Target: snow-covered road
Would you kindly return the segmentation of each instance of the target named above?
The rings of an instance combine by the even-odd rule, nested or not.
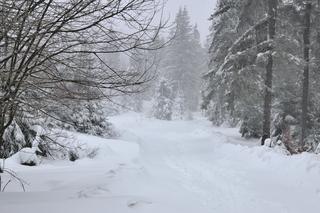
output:
[[[256,141],[246,141],[240,138],[235,129],[214,128],[210,123],[201,117],[191,121],[174,121],[170,122],[153,120],[142,115],[130,113],[110,119],[122,133],[121,140],[107,140],[78,134],[79,141],[100,147],[101,152],[96,159],[83,159],[74,163],[66,162],[46,162],[38,168],[27,168],[8,162],[22,177],[30,183],[26,193],[16,192],[20,189],[16,186],[11,186],[6,193],[0,193],[0,213],[62,212],[123,213],[129,212],[154,213],[199,213],[213,212],[222,213],[262,213],[267,212],[286,213],[299,213],[303,212],[316,213],[320,212],[320,156],[308,154],[289,157],[268,148],[258,146]]]

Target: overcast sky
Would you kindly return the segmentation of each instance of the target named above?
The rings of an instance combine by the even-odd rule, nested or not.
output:
[[[168,2],[166,8],[167,14],[170,15],[171,19],[174,19],[176,14],[180,7],[186,6],[190,14],[192,24],[197,23],[200,31],[202,40],[204,40],[206,37],[208,33],[208,29],[210,25],[210,23],[208,19],[213,12],[213,10],[215,6],[216,0],[168,0]]]

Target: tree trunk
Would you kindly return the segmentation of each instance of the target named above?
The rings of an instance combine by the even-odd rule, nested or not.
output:
[[[4,158],[4,152],[5,154],[4,147],[4,142],[3,137],[5,130],[5,119],[4,117],[1,102],[0,104],[0,158]],[[1,163],[0,165],[1,166]],[[0,172],[1,174],[1,171]],[[1,170],[1,168],[0,169]]]
[[[308,114],[309,96],[309,74],[310,52],[310,38],[311,24],[311,20],[312,2],[308,1],[305,6],[305,14],[303,39],[304,41],[304,63],[303,82],[302,101],[302,105],[301,126],[301,131],[300,146],[304,146],[305,144],[305,139],[307,135]]]
[[[274,40],[273,42],[276,32],[276,24],[277,4],[277,0],[269,0],[268,3],[268,38],[271,43],[269,49],[268,59],[266,67],[265,87],[264,102],[263,127],[263,138],[270,138],[271,115],[272,101],[272,91],[273,69],[273,46]],[[262,145],[264,145],[264,140],[262,140]]]

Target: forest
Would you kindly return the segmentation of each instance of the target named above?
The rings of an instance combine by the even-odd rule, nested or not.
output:
[[[102,213],[108,211],[117,213],[134,212],[222,212],[286,212],[295,213],[319,211],[320,185],[320,63],[320,0],[212,0],[210,5],[204,2],[197,3],[198,10],[210,11],[209,15],[196,14],[192,0],[0,0],[0,213],[63,212],[69,211]],[[196,23],[195,18],[206,15],[206,23]],[[174,14],[168,15],[173,4],[179,8]],[[207,25],[207,35],[198,24]]]
[[[241,124],[240,130],[243,137],[262,137],[262,145],[267,137],[276,140],[281,140],[291,154],[295,154],[305,151],[315,150],[319,142],[319,107],[318,86],[319,78],[318,74],[319,64],[319,2],[315,1],[220,1],[218,8],[212,16],[212,33],[209,39],[213,41],[209,51],[209,71],[205,76],[207,84],[204,95],[204,103],[202,107],[208,111],[208,115],[214,123],[218,125],[225,122],[235,126],[240,120]]]

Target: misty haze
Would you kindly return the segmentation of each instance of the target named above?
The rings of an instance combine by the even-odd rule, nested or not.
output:
[[[320,1],[312,0],[20,0],[0,0],[0,213],[205,213],[320,213]]]

